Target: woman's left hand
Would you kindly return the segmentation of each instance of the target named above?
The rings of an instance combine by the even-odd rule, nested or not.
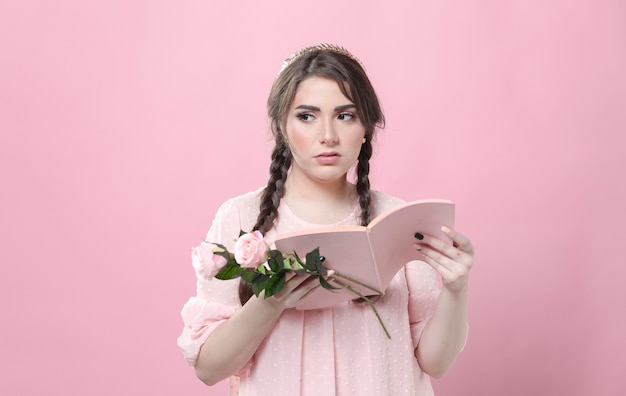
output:
[[[469,276],[469,272],[474,262],[474,247],[468,238],[464,235],[456,231],[443,226],[442,229],[451,239],[453,243],[447,243],[430,235],[426,235],[414,245],[417,250],[423,254],[423,260],[430,265],[441,275],[444,287],[453,292],[459,292],[463,290],[467,287]]]

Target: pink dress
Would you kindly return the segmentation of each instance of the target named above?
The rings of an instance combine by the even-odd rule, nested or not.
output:
[[[382,396],[418,395],[422,396],[433,395],[429,376],[422,371],[413,353],[426,322],[433,315],[440,288],[435,273],[426,263],[412,260],[394,277],[384,296],[375,303],[380,314],[392,337],[388,339],[369,306],[362,303],[348,302],[324,309],[303,311],[291,309],[284,312],[273,329],[266,337],[250,362],[237,373],[240,396],[319,396],[373,395]],[[187,362],[193,366],[201,346],[213,330],[241,308],[238,296],[238,280],[232,281],[213,280],[205,281],[198,277],[196,296],[189,299],[182,311],[184,328],[177,341]],[[261,189],[227,200],[219,209],[207,236],[207,241],[222,243],[231,250],[240,230],[250,231],[257,219]],[[275,228],[265,236],[269,242],[279,233],[321,227],[299,219],[283,202],[279,209],[279,219]],[[372,191],[373,217],[401,203],[398,199]],[[358,225],[358,205],[351,215],[335,225]]]

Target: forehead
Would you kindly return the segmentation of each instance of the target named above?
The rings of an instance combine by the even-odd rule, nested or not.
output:
[[[292,105],[293,107],[308,101],[312,101],[320,105],[324,102],[332,102],[333,105],[338,104],[335,102],[341,102],[341,104],[348,104],[352,102],[342,91],[339,85],[335,80],[328,78],[316,76],[310,76],[299,83]],[[349,87],[344,83],[345,90],[349,93]],[[306,103],[310,105],[315,103]]]

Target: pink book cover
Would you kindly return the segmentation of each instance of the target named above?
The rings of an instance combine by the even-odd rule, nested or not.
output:
[[[408,202],[380,215],[371,221],[368,226],[347,226],[323,228],[304,232],[297,232],[278,235],[275,241],[276,248],[284,252],[297,252],[300,257],[304,257],[310,250],[320,247],[320,255],[325,257],[324,266],[328,269],[333,269],[384,292],[394,276],[409,261],[421,259],[421,255],[412,245],[417,241],[414,236],[416,232],[432,235],[450,243],[449,239],[441,230],[441,226],[454,227],[454,214],[455,206],[450,200],[436,199],[429,199]],[[359,297],[346,289],[331,291],[319,287],[302,303],[296,308],[302,310],[323,308]],[[342,282],[347,283],[355,289],[367,296],[376,295],[373,291],[357,284],[339,278]]]

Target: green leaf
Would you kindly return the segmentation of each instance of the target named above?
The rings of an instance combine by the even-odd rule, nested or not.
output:
[[[322,276],[327,276],[327,271],[322,265],[319,252],[319,247],[309,252],[306,256],[306,268],[311,271],[313,271],[318,274]]]
[[[240,237],[246,234],[246,232],[244,232],[244,231],[240,229],[239,237]]]
[[[250,270],[247,270],[241,274],[241,278],[245,281],[249,283],[253,283],[253,281],[258,275],[259,274],[254,271]]]
[[[215,276],[218,279],[222,280],[226,280],[233,279],[238,277],[245,271],[234,259],[230,259],[227,263]]]
[[[258,272],[254,272],[254,276],[251,281],[252,285],[253,284],[261,283],[267,281],[270,277],[270,275],[257,273]]]
[[[305,264],[303,261],[299,256],[295,250],[294,250],[293,254],[294,254],[297,264],[298,262],[303,268]]]
[[[285,284],[286,277],[284,272],[282,272],[269,278],[265,292],[265,298],[269,297],[281,291]]]
[[[264,281],[252,284],[253,291],[254,295],[258,297],[261,292],[262,291],[267,287],[268,279],[265,279]],[[267,296],[268,295],[264,296],[267,297]]]
[[[327,281],[324,277],[319,277],[319,280],[321,285],[324,289],[332,291],[337,290],[342,288],[334,286]]]
[[[283,255],[281,251],[273,249],[275,250],[269,250],[268,256],[273,259],[278,263],[282,262],[283,260]]]
[[[327,276],[327,269],[323,266],[321,261],[317,261],[316,263],[315,261],[316,267],[317,274],[318,272],[322,278],[323,277]]]
[[[281,252],[277,250],[271,250],[269,253],[268,263],[270,267],[273,272],[277,272],[281,270],[283,267],[281,264],[283,260],[283,257]]]
[[[316,261],[319,261],[319,249],[317,248],[306,254],[305,268],[309,271],[316,271],[317,269]]]

